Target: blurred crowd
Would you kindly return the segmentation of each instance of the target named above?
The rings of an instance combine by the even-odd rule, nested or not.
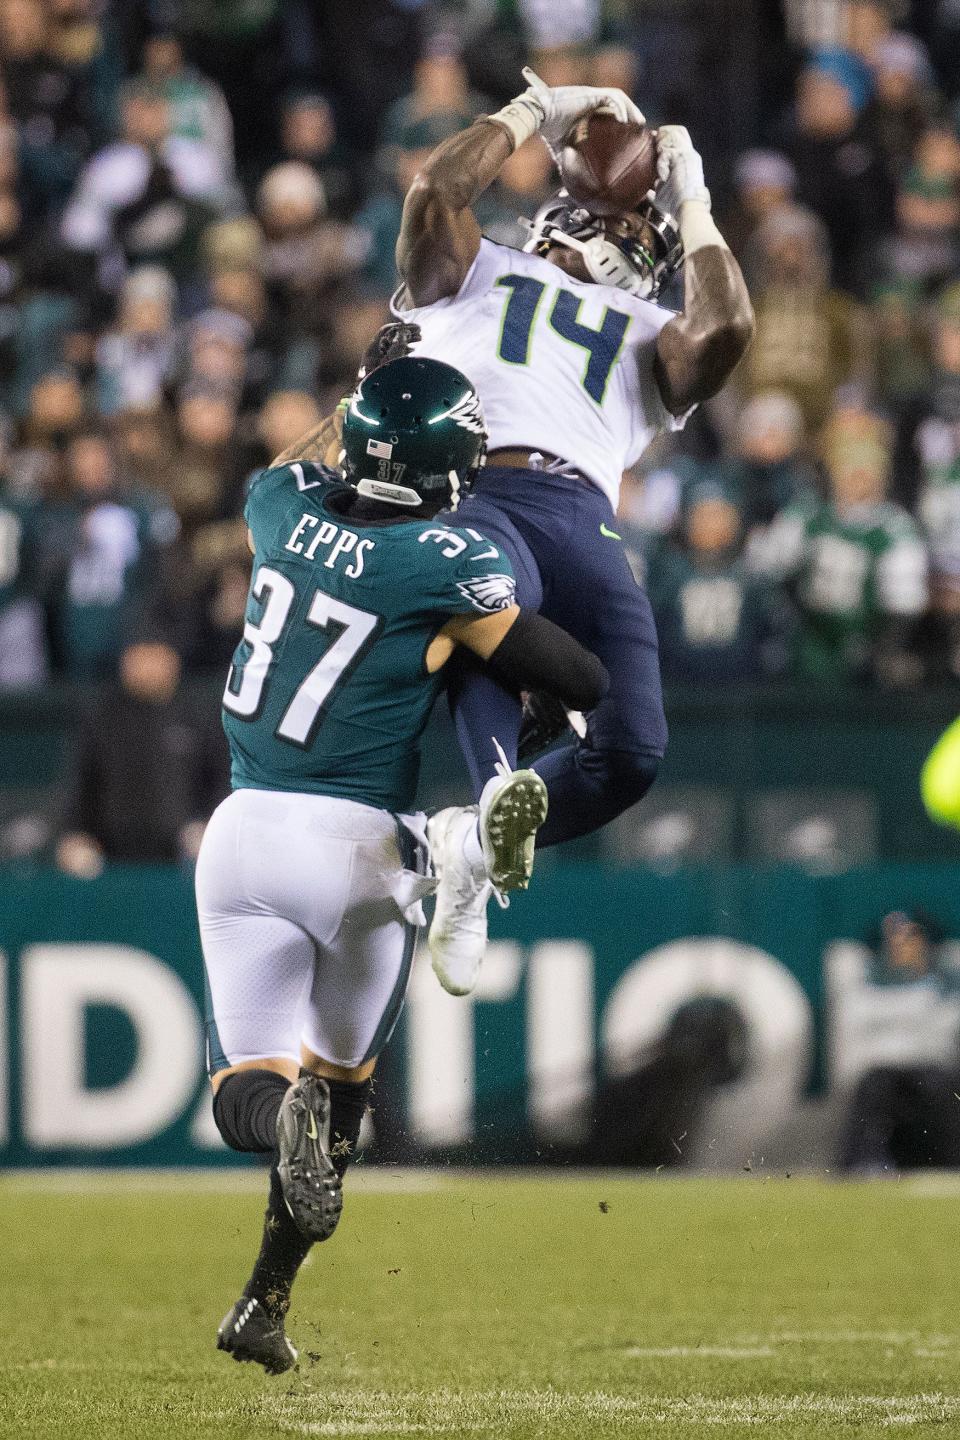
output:
[[[652,121],[685,121],[707,151],[718,218],[747,273],[758,315],[757,341],[730,388],[626,478],[622,531],[658,613],[665,677],[717,684],[778,675],[848,678],[895,686],[960,677],[960,11],[954,0],[724,0],[727,24],[764,40],[749,123],[754,147],[715,156],[713,110],[683,72],[684,39],[699,23],[697,2],[485,0],[236,0],[0,0],[0,686],[37,686],[51,677],[114,681],[128,646],[166,644],[185,673],[225,667],[241,624],[249,570],[241,505],[251,473],[331,410],[352,383],[363,348],[388,314],[403,193],[429,149],[514,93],[527,58],[549,83],[600,82],[630,89]],[[533,140],[514,155],[478,207],[486,234],[511,245],[556,182],[545,147]]]

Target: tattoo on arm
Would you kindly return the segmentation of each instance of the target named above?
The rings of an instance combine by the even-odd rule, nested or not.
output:
[[[746,351],[754,335],[754,313],[740,268],[729,249],[716,245],[699,249],[686,259],[684,270],[685,298],[684,311],[664,327],[658,338],[654,370],[660,393],[670,412],[677,415],[718,393]]]
[[[470,207],[496,177],[512,151],[512,141],[506,129],[496,122],[476,121],[471,127],[441,144],[428,159],[407,193],[396,256],[398,268],[414,305],[424,305],[457,293],[478,251],[481,231]]]
[[[281,452],[272,462],[272,466],[278,466],[301,460],[336,465],[341,447],[342,427],[342,415],[338,410]]]

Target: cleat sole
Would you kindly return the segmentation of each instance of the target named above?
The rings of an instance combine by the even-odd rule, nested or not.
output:
[[[506,891],[528,888],[533,868],[536,832],[547,817],[548,801],[546,786],[538,773],[529,770],[514,772],[491,802],[483,821],[484,836],[489,853],[490,878],[497,890]]]

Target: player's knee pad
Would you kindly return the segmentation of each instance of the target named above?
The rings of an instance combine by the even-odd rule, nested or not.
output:
[[[258,1069],[236,1070],[222,1082],[213,1098],[213,1115],[219,1133],[230,1148],[245,1153],[269,1153],[276,1148],[276,1117],[290,1081],[276,1072]]]

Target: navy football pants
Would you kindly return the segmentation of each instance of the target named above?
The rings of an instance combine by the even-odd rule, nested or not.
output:
[[[607,497],[587,482],[545,472],[489,466],[484,469],[473,491],[450,519],[452,524],[488,535],[509,557],[516,577],[518,604],[538,610],[599,656],[611,676],[611,691],[589,717],[586,739],[556,749],[535,763],[549,790],[549,816],[538,837],[538,845],[552,845],[596,830],[640,799],[651,786],[667,742],[654,622],[648,598],[635,580],[619,539],[614,536],[616,521]],[[520,703],[475,664],[463,661],[450,679],[450,700],[457,732],[477,793],[495,771],[494,735],[515,765],[521,714]]]

